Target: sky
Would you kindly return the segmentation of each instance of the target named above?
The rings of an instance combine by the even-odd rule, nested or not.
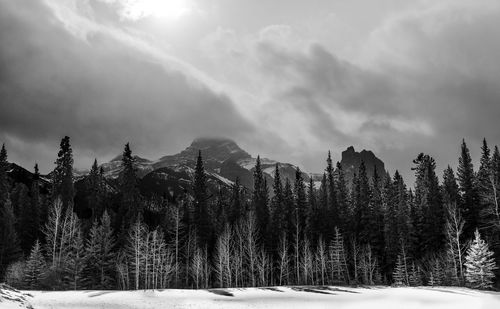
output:
[[[53,169],[61,137],[70,135],[77,169],[89,168],[95,157],[102,164],[121,152],[125,143],[130,142],[134,153],[152,159],[179,152],[198,137],[225,137],[233,139],[249,153],[300,165],[305,171],[320,172],[324,169],[327,150],[331,150],[335,161],[340,159],[340,153],[352,144],[357,150],[369,149],[382,159],[391,174],[397,169],[412,183],[412,161],[421,151],[436,158],[439,176],[447,165],[456,166],[461,142],[464,137],[475,160],[479,159],[481,142],[484,136],[492,146],[500,142],[500,5],[498,0],[381,0],[377,1],[345,0],[211,0],[0,0],[0,143],[5,143],[10,160],[30,169],[37,161],[43,173]]]

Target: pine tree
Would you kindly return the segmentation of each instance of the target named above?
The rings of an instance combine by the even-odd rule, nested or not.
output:
[[[366,172],[366,168],[364,163],[362,160],[353,183],[353,188],[352,207],[354,211],[354,230],[356,239],[362,244],[368,244],[373,234],[373,229],[377,227],[373,224],[372,220],[376,219],[370,211],[370,194],[371,196],[370,188]]]
[[[45,218],[42,214],[47,211],[42,209],[42,198],[40,192],[40,175],[39,171],[38,164],[35,163],[34,170],[33,180],[30,193],[31,197],[31,212],[33,226],[33,230],[38,240],[42,236],[41,229],[41,225]]]
[[[422,284],[422,276],[421,272],[420,267],[416,266],[414,262],[413,261],[409,277],[409,282],[411,286],[421,286]]]
[[[475,237],[468,250],[465,259],[465,276],[466,280],[471,287],[481,289],[487,289],[492,287],[492,283],[495,276],[493,272],[497,267],[493,257],[492,259],[493,253],[489,250],[488,245],[480,236],[479,232],[476,228]]]
[[[69,207],[73,205],[74,191],[73,180],[73,155],[69,137],[65,136],[61,141],[57,159],[55,162],[56,166],[52,175],[52,200],[61,199],[63,212]]]
[[[9,164],[7,161],[7,152],[4,143],[0,151],[0,207],[1,207],[7,202],[9,190],[9,185],[7,177],[7,172],[9,168]]]
[[[97,218],[101,216],[103,211],[104,185],[104,180],[101,174],[101,171],[97,164],[97,160],[95,159],[90,171],[89,175],[87,179],[88,200],[88,205],[92,212],[91,220],[92,222]]]
[[[461,154],[458,167],[457,174],[460,187],[461,201],[459,205],[459,209],[465,221],[464,232],[464,238],[472,238],[475,229],[478,225],[478,208],[477,210],[478,200],[477,187],[474,185],[475,181],[473,165],[469,150],[464,139],[461,145]]]
[[[46,265],[42,252],[39,241],[37,239],[31,250],[30,254],[26,263],[25,276],[24,283],[28,289],[39,289],[42,280]]]
[[[82,234],[81,229],[78,227],[72,239],[65,264],[66,264],[66,272],[65,279],[67,287],[71,289],[76,290],[81,289],[83,285],[82,283],[83,279],[83,272],[85,264],[85,259],[84,242]]]
[[[402,255],[398,255],[396,264],[395,268],[393,272],[393,285],[398,286],[406,286],[406,269],[404,259]]]
[[[84,280],[88,288],[99,289],[109,289],[113,287],[115,270],[114,261],[115,256],[113,249],[115,245],[115,241],[109,215],[105,211],[99,222],[96,218],[89,233],[89,237],[86,243],[85,252],[85,259],[86,265],[84,275]]]
[[[349,207],[348,197],[349,199],[348,189],[346,181],[345,176],[341,163],[337,162],[336,168],[337,180],[336,189],[337,187],[337,198],[339,218],[339,228],[345,231],[347,230],[348,216],[349,218],[350,214],[348,207]]]
[[[260,231],[260,237],[266,244],[266,237],[268,233],[270,215],[268,205],[268,190],[265,178],[264,177],[261,166],[260,156],[258,156],[256,162],[253,175],[254,180],[254,184],[252,200],[253,210],[254,208],[256,217],[258,230]]]
[[[331,156],[331,152],[329,150],[327,160],[327,166],[325,170],[327,178],[328,205],[328,221],[330,226],[339,226],[340,222],[339,221],[339,212],[337,200],[337,194],[335,176],[335,172]]]
[[[18,236],[15,228],[16,220],[12,206],[9,198],[8,197],[3,206],[0,210],[0,278],[2,278],[9,264],[17,260],[21,255],[21,251]]]
[[[272,244],[277,244],[279,241],[282,234],[286,229],[286,225],[285,214],[283,186],[281,180],[278,162],[275,167],[275,171],[273,187],[273,191],[274,195],[271,202],[272,207],[271,208],[271,235],[269,243]],[[272,251],[277,251],[278,248],[274,249],[274,245],[269,247],[274,250]]]
[[[442,247],[444,242],[444,208],[442,204],[441,192],[437,176],[435,172],[435,161],[431,156],[420,153],[414,161],[415,166],[413,169],[416,175],[415,196],[416,217],[417,223],[414,227],[418,230],[416,236],[419,246],[415,246],[413,252],[416,258],[422,257],[423,255],[439,251]]]
[[[124,236],[129,226],[135,222],[140,214],[142,214],[142,208],[139,191],[137,185],[137,179],[135,163],[135,159],[132,155],[129,143],[126,143],[122,157],[122,170],[120,176],[120,189],[121,199],[118,224],[119,222],[120,226],[117,226],[122,229],[121,241],[124,237]]]
[[[194,192],[194,221],[198,237],[200,247],[208,246],[212,237],[211,224],[208,208],[208,198],[206,178],[201,151],[199,151],[195,170],[193,190]]]
[[[428,284],[431,286],[439,286],[443,285],[445,276],[444,270],[443,266],[441,262],[438,258],[434,258],[436,259],[433,259],[431,269],[429,275],[429,279]]]
[[[28,254],[32,246],[37,238],[38,229],[37,222],[37,210],[33,209],[32,205],[31,200],[28,193],[28,189],[25,185],[21,185],[18,197],[17,204],[19,209],[18,232],[21,248],[24,254]]]
[[[231,207],[229,213],[229,224],[234,225],[239,221],[243,214],[242,191],[242,187],[240,183],[239,177],[236,177],[234,184],[231,187]]]
[[[334,238],[331,242],[329,248],[329,256],[331,277],[334,283],[339,284],[345,284],[350,282],[349,274],[347,264],[347,259],[344,244],[342,233],[340,231],[336,226],[333,231],[335,231]]]
[[[307,199],[305,186],[302,173],[299,167],[297,167],[295,173],[294,191],[295,203],[295,212],[294,217],[296,221],[295,223],[297,226],[299,231],[299,235],[302,235],[306,228],[308,204]]]

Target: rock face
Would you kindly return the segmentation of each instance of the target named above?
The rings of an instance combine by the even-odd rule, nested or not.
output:
[[[375,167],[380,177],[385,177],[386,173],[384,162],[375,156],[373,152],[368,150],[363,150],[360,152],[356,152],[353,146],[349,146],[346,150],[342,152],[341,164],[344,171],[349,184],[351,184],[354,175],[358,170],[361,162],[364,162],[367,172],[368,177],[371,178],[373,175]]]

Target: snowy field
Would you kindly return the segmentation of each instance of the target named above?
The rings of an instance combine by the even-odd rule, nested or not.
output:
[[[160,308],[282,308],[290,309],[299,308],[311,309],[316,308],[396,308],[400,309],[437,308],[463,309],[482,308],[500,308],[500,292],[479,291],[462,288],[395,288],[381,287],[359,288],[333,287],[279,287],[271,288],[225,289],[199,290],[129,291],[76,291],[54,292],[28,291],[23,293],[31,295],[26,297],[28,303],[23,305],[5,300],[0,303],[0,309],[29,308],[29,304],[35,309],[71,309],[104,308],[108,309],[129,308],[155,309]]]

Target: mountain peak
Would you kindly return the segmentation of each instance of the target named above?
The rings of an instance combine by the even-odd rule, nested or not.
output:
[[[227,138],[219,137],[201,137],[194,139],[190,146],[190,147],[195,148],[202,150],[206,148],[211,148],[215,147],[228,146],[234,147],[240,149],[238,145],[232,140]]]
[[[242,149],[232,140],[227,138],[219,137],[201,137],[195,139],[191,144],[185,151],[192,153],[201,150],[203,156],[210,157],[219,160],[224,161],[228,159],[239,159],[251,157],[247,152]]]

